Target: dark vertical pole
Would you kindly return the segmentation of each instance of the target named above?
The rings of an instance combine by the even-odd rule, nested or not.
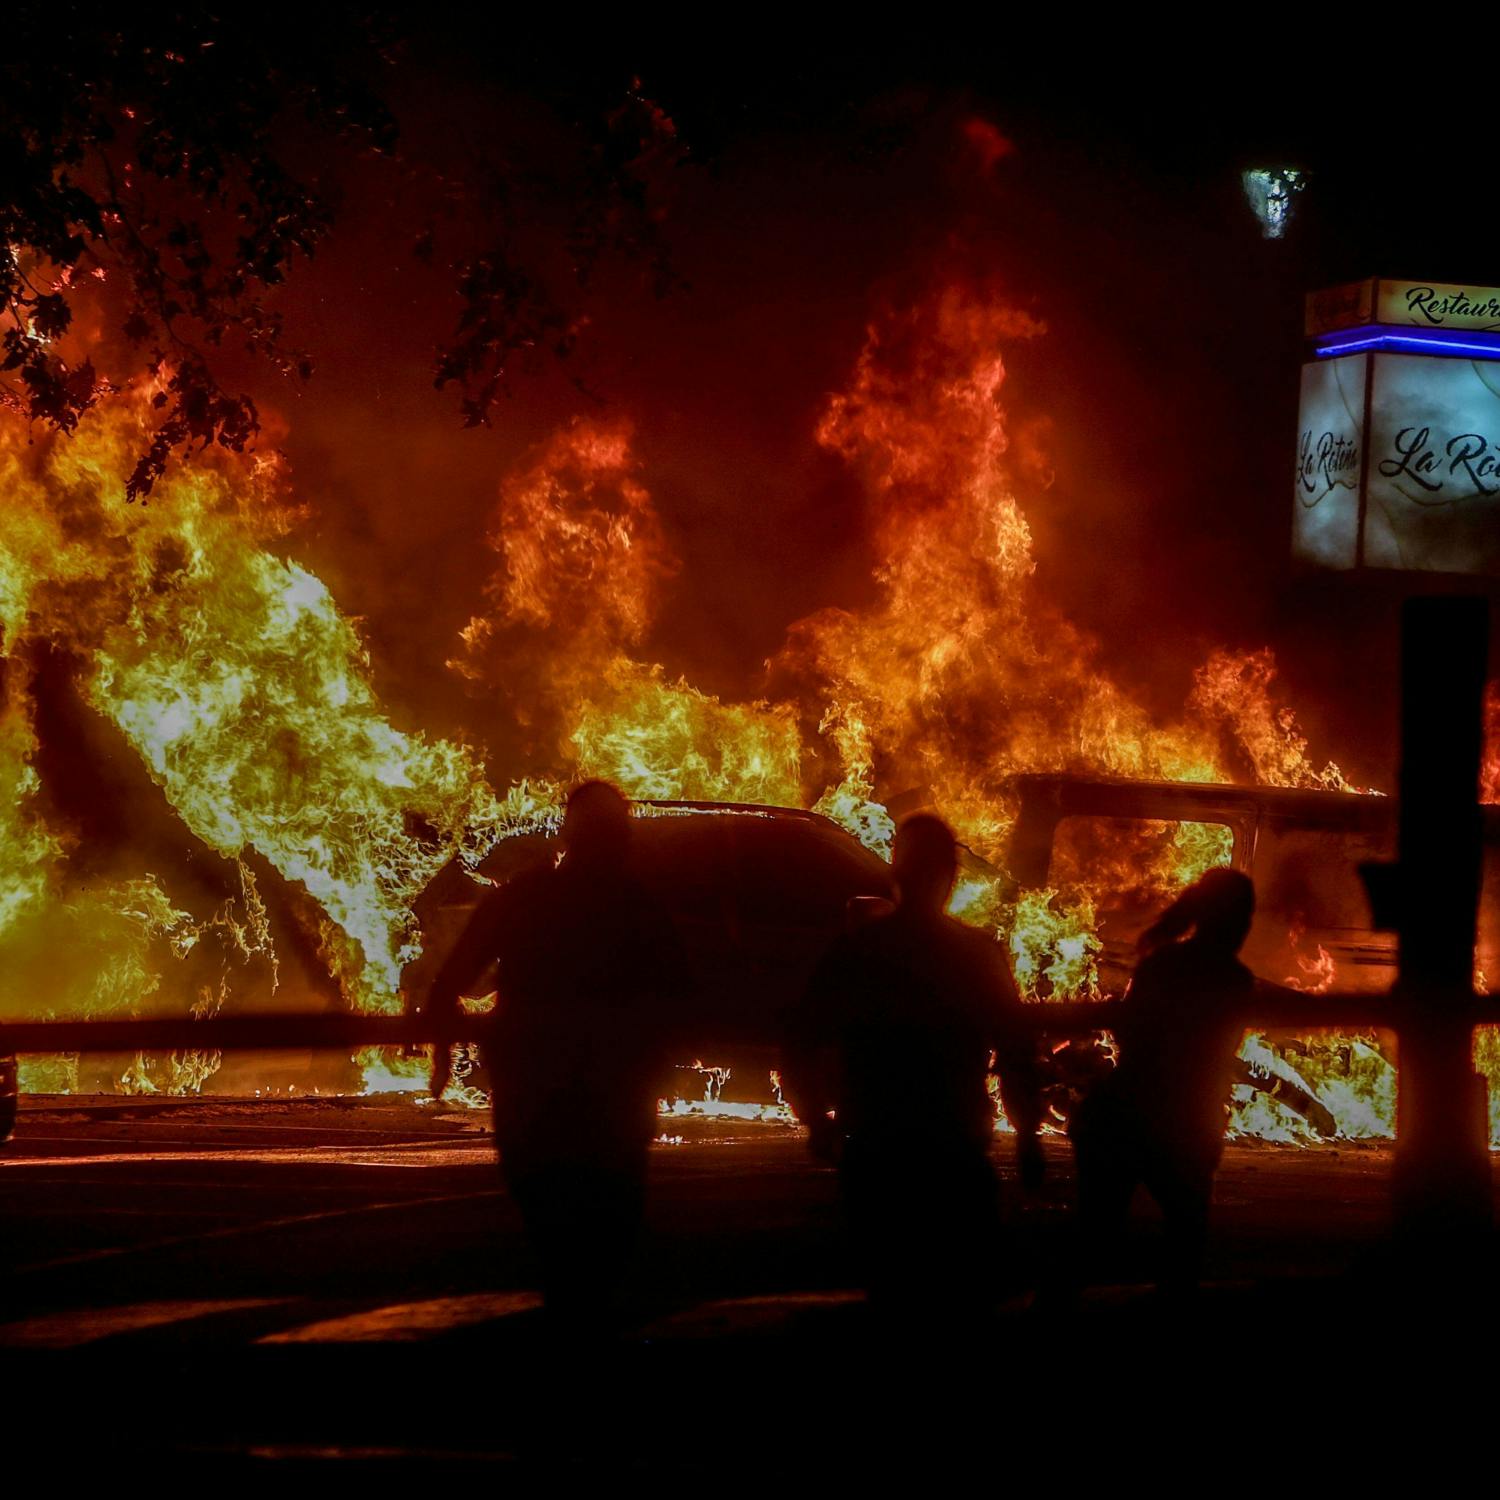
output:
[[[1365,353],[1364,358],[1364,384],[1360,434],[1359,481],[1356,528],[1355,569],[1363,570],[1365,566],[1366,540],[1365,536],[1368,514],[1369,461],[1371,448],[1373,388],[1376,370],[1374,353]]]
[[[1396,1199],[1401,1227],[1427,1236],[1475,1233],[1490,1223],[1491,1206],[1484,1085],[1472,1065],[1473,964],[1482,856],[1478,788],[1488,644],[1488,604],[1482,597],[1409,599],[1403,607],[1399,881],[1401,901],[1399,1082]]]

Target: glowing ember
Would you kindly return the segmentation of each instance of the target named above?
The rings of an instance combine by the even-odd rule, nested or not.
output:
[[[748,1120],[796,1125],[796,1118],[783,1099],[779,1074],[773,1070],[769,1076],[769,1084],[775,1103],[724,1100],[722,1094],[733,1073],[728,1067],[706,1066],[699,1060],[678,1069],[680,1073],[697,1075],[703,1081],[701,1098],[690,1100],[679,1093],[671,1100],[658,1100],[658,1113],[661,1117]],[[683,1138],[662,1136],[661,1141],[680,1145]]]
[[[1288,943],[1295,965],[1295,972],[1287,975],[1283,981],[1287,986],[1307,993],[1318,994],[1326,993],[1333,988],[1337,973],[1335,961],[1322,944],[1315,944],[1316,953],[1312,957],[1303,951],[1304,925],[1297,919],[1288,931]]]

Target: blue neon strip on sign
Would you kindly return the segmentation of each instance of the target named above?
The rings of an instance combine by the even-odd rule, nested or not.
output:
[[[1367,326],[1318,339],[1315,352],[1322,359],[1371,350],[1382,350],[1500,360],[1500,334],[1468,331],[1394,329],[1387,326]]]

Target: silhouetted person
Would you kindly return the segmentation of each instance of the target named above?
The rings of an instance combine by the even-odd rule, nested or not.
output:
[[[597,780],[577,787],[566,804],[561,862],[522,874],[500,887],[478,908],[433,984],[429,1004],[436,1015],[447,1015],[491,961],[498,966],[498,1000],[489,1059],[500,1162],[539,1262],[548,1311],[579,1332],[606,1326],[641,1226],[648,1147],[655,1125],[654,1075],[660,1067],[663,1040],[681,1004],[684,983],[678,941],[669,920],[632,871],[630,806],[614,788]],[[434,1067],[434,1091],[444,1083],[445,1063]]]
[[[992,1053],[997,1061],[1007,1113],[1017,1130],[1026,1176],[1040,1178],[1037,1078],[1029,1035],[1019,1024],[1019,1001],[1001,948],[993,939],[944,914],[958,868],[952,832],[938,818],[920,814],[901,825],[893,850],[899,901],[889,913],[866,920],[835,943],[820,964],[789,1030],[786,1063],[790,1097],[809,1128],[815,1153],[838,1159],[842,1195],[873,1302],[911,1317],[922,1307],[946,1316],[971,1308],[984,1294],[995,1225],[997,1184],[989,1156],[995,1111],[986,1086]]]
[[[1092,1090],[1075,1115],[1072,1130],[1078,1170],[1079,1228],[1084,1256],[1095,1260],[1119,1244],[1136,1186],[1144,1184],[1164,1212],[1167,1245],[1161,1287],[1176,1294],[1193,1290],[1199,1278],[1214,1176],[1221,1158],[1235,1059],[1256,980],[1237,955],[1250,929],[1254,908],[1253,882],[1240,872],[1215,868],[1186,890],[1139,940],[1142,956],[1127,992],[1111,1020],[1118,1047],[1118,1066]]]

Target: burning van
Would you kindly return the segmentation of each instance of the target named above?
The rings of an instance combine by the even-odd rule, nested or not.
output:
[[[1008,870],[1019,888],[1088,889],[1096,908],[1100,986],[1107,994],[1122,991],[1134,959],[1136,939],[1187,876],[1219,863],[1245,871],[1256,882],[1258,913],[1242,956],[1258,975],[1307,991],[1384,991],[1395,977],[1395,935],[1372,929],[1360,866],[1395,859],[1398,809],[1394,800],[1379,796],[1261,786],[1155,782],[1062,775],[1024,775],[1013,782],[1018,812],[1009,845]],[[1492,969],[1500,933],[1500,880],[1490,878],[1500,860],[1500,808],[1484,808],[1486,879],[1477,958],[1480,971]]]
[[[1387,991],[1396,976],[1396,935],[1372,927],[1360,866],[1396,857],[1398,805],[1391,798],[1332,791],[1144,781],[1053,774],[1018,776],[1013,787],[1017,815],[1008,850],[1008,868],[1018,887],[1054,892],[1061,901],[1085,891],[1090,905],[1097,977],[1094,999],[1122,993],[1135,960],[1136,939],[1178,887],[1212,864],[1230,865],[1251,875],[1257,890],[1257,915],[1242,957],[1261,979],[1309,993]],[[1250,1035],[1240,1053],[1243,1074],[1236,1128],[1273,1139],[1314,1136],[1387,1137],[1394,1129],[1394,1039],[1388,1036],[1288,1036]],[[1484,868],[1475,977],[1481,989],[1500,961],[1500,807],[1483,807]],[[1476,1040],[1476,1063],[1494,1078],[1497,1039],[1482,1027]],[[1270,1097],[1296,1116],[1268,1117]],[[1500,1134],[1492,1090],[1492,1135]]]

